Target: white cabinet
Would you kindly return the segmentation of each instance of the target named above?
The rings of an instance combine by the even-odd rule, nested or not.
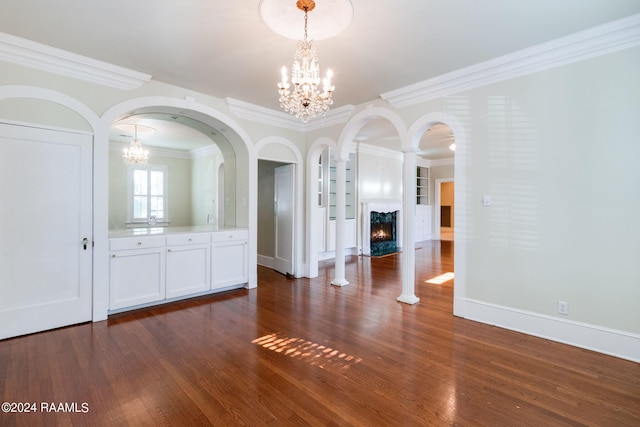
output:
[[[224,288],[228,289],[234,286],[240,286],[248,282],[248,230],[226,230],[224,231],[180,233],[156,236],[120,237],[110,239],[110,310],[118,310],[140,306],[150,305],[168,300],[202,294]]]
[[[232,230],[234,231],[218,232],[212,234],[212,290],[248,282],[248,232],[245,230]]]
[[[166,270],[166,295],[167,299],[208,291],[211,283],[210,278],[211,260],[210,253],[211,247],[209,243],[211,239],[209,233],[201,233],[203,234],[175,235],[167,236]]]
[[[415,242],[419,242],[428,240],[432,240],[431,224],[431,206],[427,205],[416,205],[415,226]]]
[[[345,219],[345,248],[352,248],[357,246],[357,225],[355,219]],[[335,251],[336,247],[336,220],[329,220],[329,231],[328,240],[329,244],[327,248],[328,251]]]
[[[152,238],[132,238],[111,240],[110,281],[110,310],[118,309],[163,300],[165,296],[165,257],[164,238],[150,237]]]

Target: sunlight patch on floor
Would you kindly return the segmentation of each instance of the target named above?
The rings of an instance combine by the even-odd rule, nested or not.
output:
[[[261,346],[266,349],[283,354],[292,358],[306,361],[313,366],[317,366],[323,369],[326,367],[338,367],[344,369],[348,369],[351,365],[361,362],[361,358],[341,352],[335,349],[300,338],[281,337],[274,333],[253,340],[252,343]]]
[[[443,284],[453,279],[454,279],[454,273],[452,272],[448,272],[440,275],[424,281],[426,282],[424,283],[437,284]]]

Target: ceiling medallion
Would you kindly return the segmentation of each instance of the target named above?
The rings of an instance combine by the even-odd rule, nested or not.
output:
[[[337,35],[347,27],[353,18],[353,6],[351,0],[322,0],[315,4],[313,10],[313,24],[309,31],[309,38],[316,41],[323,40]],[[295,0],[261,0],[259,4],[259,13],[261,18],[272,31],[281,36],[294,40],[299,40],[299,34],[300,10],[304,10],[297,3],[304,5],[313,2],[309,0],[302,0],[296,3]]]

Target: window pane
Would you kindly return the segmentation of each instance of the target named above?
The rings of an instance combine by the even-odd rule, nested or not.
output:
[[[147,170],[134,170],[133,175],[134,182],[134,186],[133,190],[135,195],[147,195]]]
[[[143,218],[147,218],[147,196],[134,196],[134,207],[133,205],[134,210],[133,214],[134,218],[138,219]]]
[[[164,201],[163,197],[159,196],[151,196],[150,199],[151,208],[150,209],[150,215],[155,215],[157,219],[161,219],[164,218]]]
[[[150,182],[151,186],[150,191],[150,195],[155,196],[163,196],[163,172],[159,171],[150,171]]]

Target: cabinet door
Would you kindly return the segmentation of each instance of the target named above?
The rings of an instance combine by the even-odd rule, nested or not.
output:
[[[161,300],[165,299],[165,248],[155,248],[144,250],[136,250],[112,252],[110,260],[110,309],[118,309]]]
[[[210,275],[210,244],[203,245],[188,245],[171,247],[167,249],[166,260],[166,298],[172,298],[207,291],[211,288]]]
[[[357,246],[356,239],[357,239],[356,232],[356,223],[355,219],[345,219],[345,236],[344,245],[346,249],[352,248]],[[329,244],[327,250],[330,251],[336,251],[336,220],[330,220],[329,223],[329,233],[328,238]]]
[[[243,240],[239,241],[217,242],[213,244],[212,253],[212,289],[241,284],[248,282],[248,255],[247,242]]]

